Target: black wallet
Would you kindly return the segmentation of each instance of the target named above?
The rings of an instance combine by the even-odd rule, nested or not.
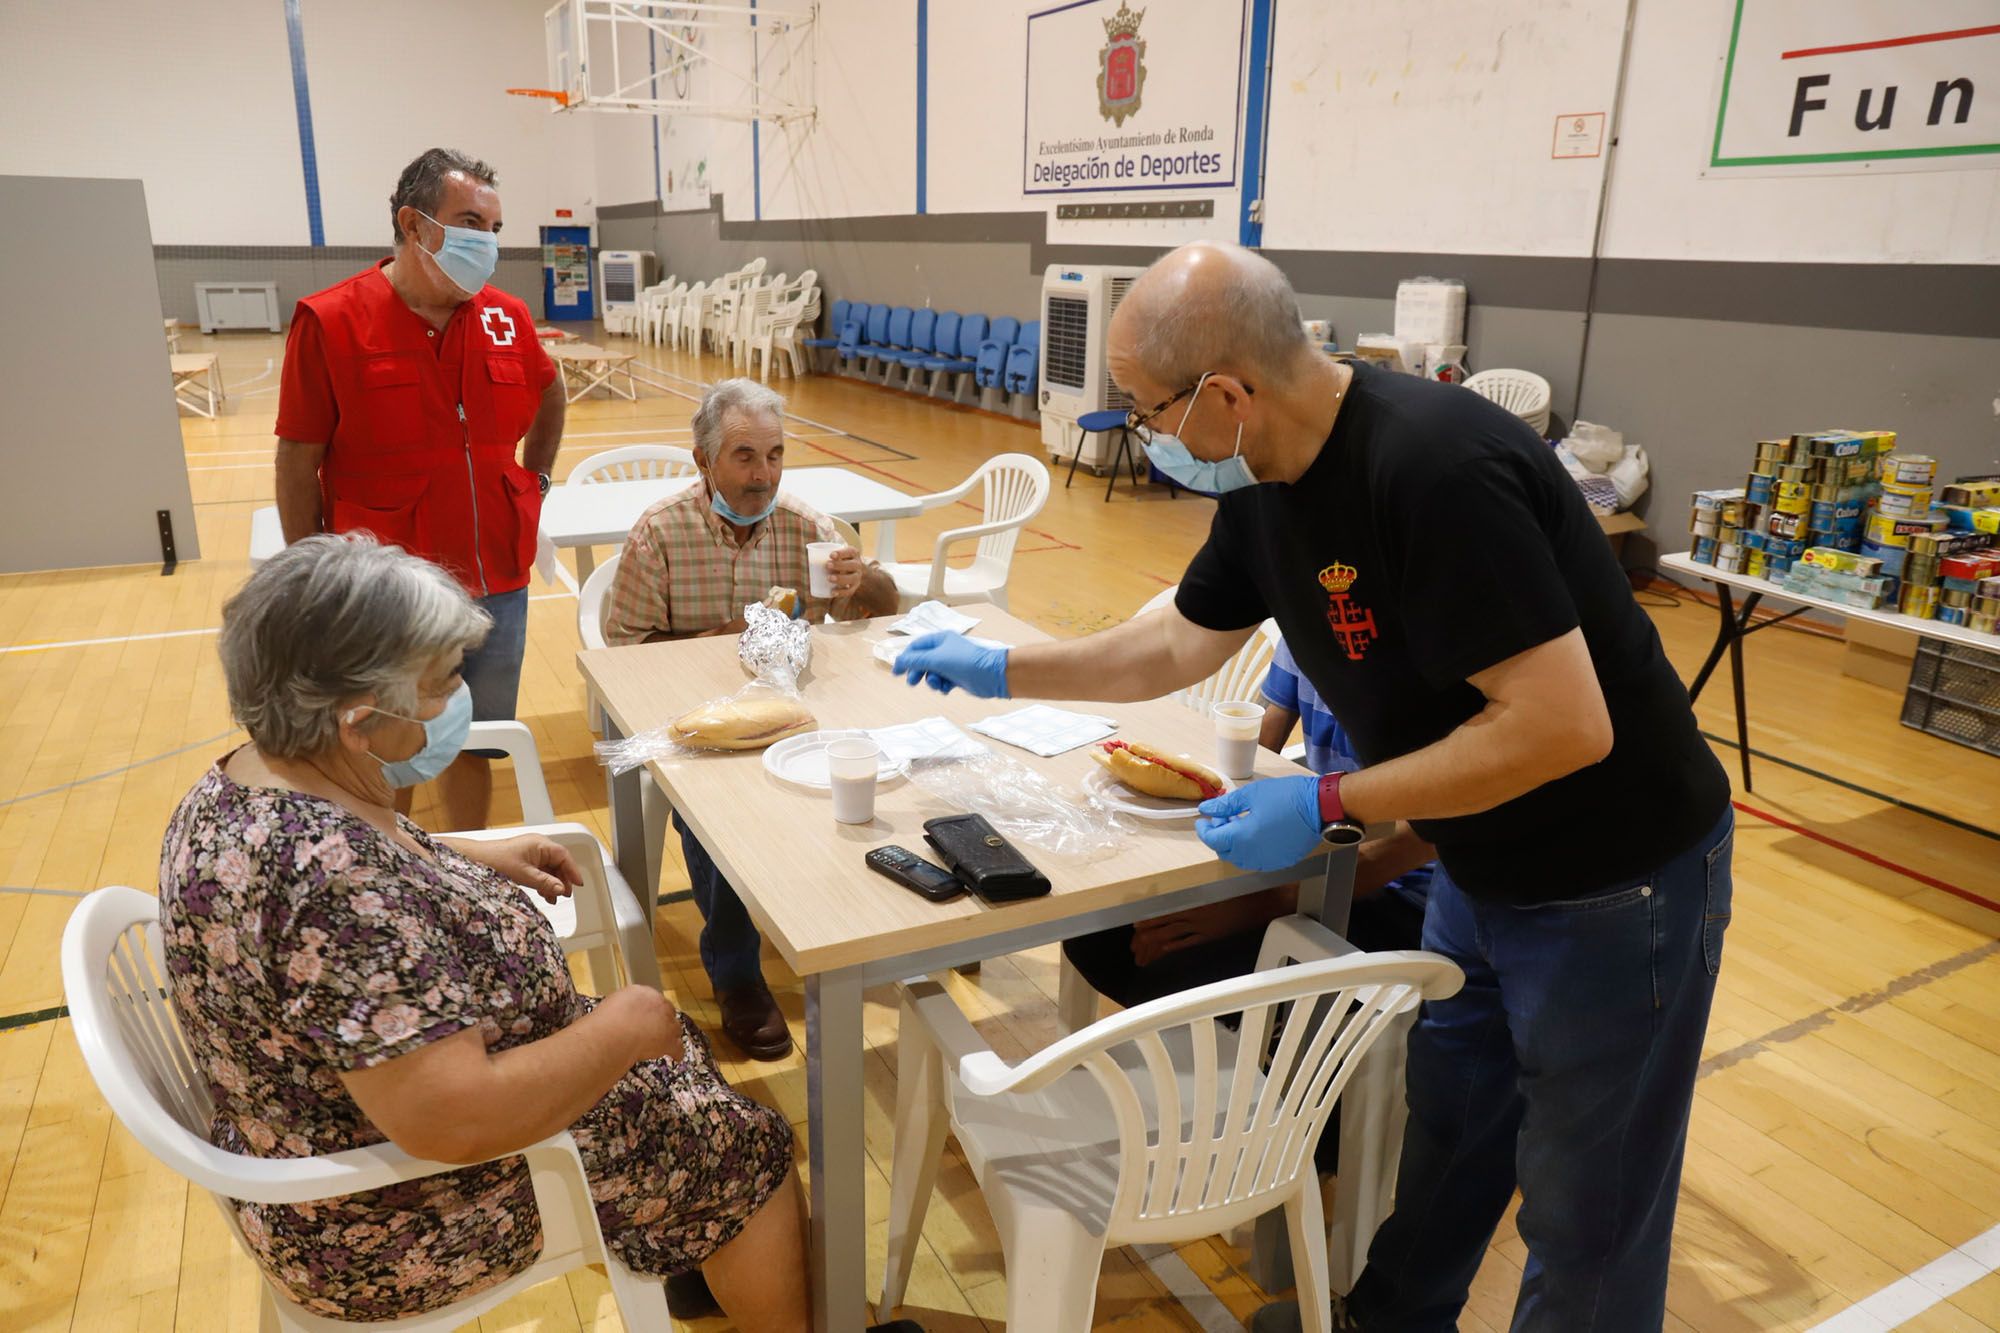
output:
[[[924,823],[925,838],[946,866],[969,890],[988,902],[1004,902],[1044,895],[1051,891],[1050,881],[979,814],[964,814],[931,819]]]

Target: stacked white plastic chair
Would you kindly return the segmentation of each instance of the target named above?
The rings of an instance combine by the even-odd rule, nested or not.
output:
[[[1465,387],[1485,397],[1520,417],[1546,438],[1549,429],[1552,392],[1548,380],[1534,372],[1515,369],[1494,369],[1477,372],[1466,380]]]

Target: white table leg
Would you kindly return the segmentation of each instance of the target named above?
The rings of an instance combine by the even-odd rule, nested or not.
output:
[[[859,971],[849,969],[809,975],[805,980],[807,1012],[807,1064],[811,1179],[810,1266],[814,1328],[817,1333],[860,1333],[866,1317],[863,1079],[862,984]]]
[[[647,854],[641,786],[642,769],[634,768],[621,775],[615,773],[607,766],[605,770],[608,800],[608,821],[611,829],[613,855],[621,874],[644,902],[648,886],[657,894],[657,874],[649,879],[649,858]],[[608,741],[622,739],[624,735],[606,712],[603,737]]]
[[[895,559],[895,519],[883,519],[877,521],[875,532],[875,558],[882,563],[892,563]]]
[[[590,576],[595,567],[593,547],[585,545],[573,548],[576,567],[576,576],[579,589]]]

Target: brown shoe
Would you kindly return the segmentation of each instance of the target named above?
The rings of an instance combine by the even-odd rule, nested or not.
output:
[[[721,992],[717,996],[722,1018],[722,1028],[736,1046],[752,1059],[767,1061],[782,1059],[791,1052],[792,1040],[783,1015],[768,986],[761,981],[752,985]]]

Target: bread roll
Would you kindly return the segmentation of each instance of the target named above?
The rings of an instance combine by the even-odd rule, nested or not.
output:
[[[718,750],[747,750],[763,748],[779,740],[815,728],[815,718],[801,701],[780,696],[724,701],[697,709],[670,723],[670,735],[675,742],[691,748]]]
[[[1142,794],[1166,799],[1207,800],[1224,794],[1226,787],[1222,777],[1215,771],[1183,755],[1169,755],[1143,743],[1123,741],[1108,741],[1100,744],[1092,754],[1118,781]]]

